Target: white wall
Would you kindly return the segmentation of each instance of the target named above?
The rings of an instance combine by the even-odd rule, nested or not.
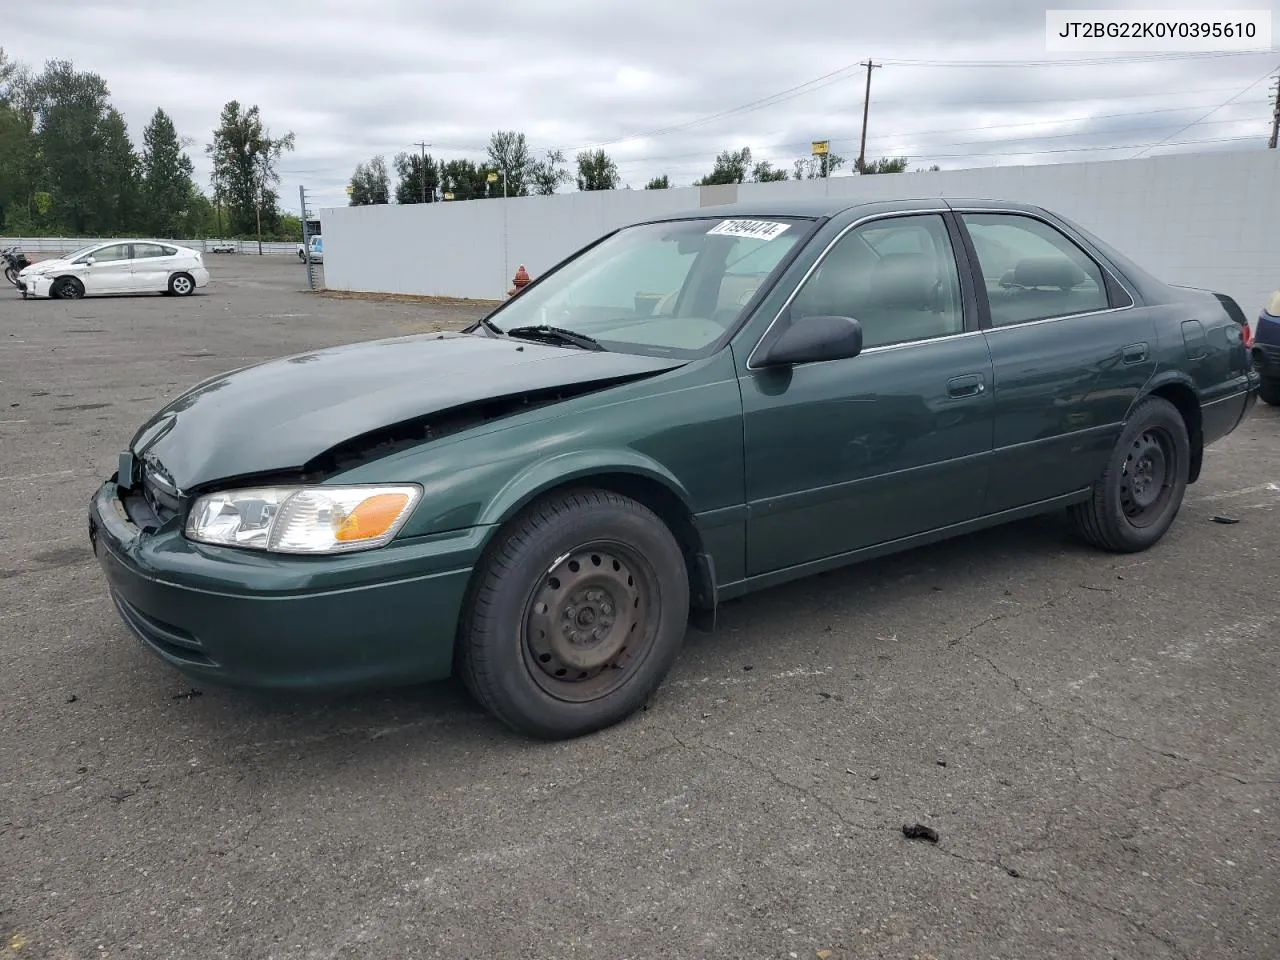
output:
[[[335,289],[488,299],[502,298],[520,262],[535,276],[607,230],[646,217],[733,201],[831,196],[856,200],[938,196],[1016,200],[1040,204],[1081,224],[1169,282],[1209,287],[1233,295],[1251,319],[1280,281],[1280,150],[1257,149],[1115,161],[897,174],[719,187],[572,193],[551,196],[427,204],[348,207],[324,210],[326,286]]]

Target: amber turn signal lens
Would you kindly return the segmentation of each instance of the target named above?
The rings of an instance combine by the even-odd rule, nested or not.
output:
[[[409,501],[409,496],[399,493],[386,493],[372,496],[359,503],[345,518],[334,534],[336,540],[342,542],[351,542],[378,538],[384,534],[397,522]]]

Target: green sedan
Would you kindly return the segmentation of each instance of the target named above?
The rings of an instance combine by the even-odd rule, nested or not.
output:
[[[459,675],[482,706],[520,733],[546,739],[583,735],[624,719],[649,700],[677,659],[688,626],[711,629],[719,603],[771,585],[1047,511],[1066,510],[1082,538],[1106,551],[1143,551],[1160,541],[1201,470],[1206,447],[1235,430],[1255,401],[1258,383],[1245,347],[1246,316],[1228,295],[1165,284],[1080,227],[1039,207],[1009,202],[920,200],[866,203],[831,200],[718,206],[612,231],[546,273],[469,329],[347,345],[250,366],[195,385],[143,424],[89,505],[89,533],[119,615],[148,649],[190,677],[231,685],[291,689],[419,682]]]

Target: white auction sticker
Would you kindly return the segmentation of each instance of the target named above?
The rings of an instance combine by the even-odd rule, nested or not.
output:
[[[708,231],[708,235],[723,235],[757,239],[768,241],[774,239],[788,229],[790,224],[761,220],[734,219],[736,220],[724,220]]]

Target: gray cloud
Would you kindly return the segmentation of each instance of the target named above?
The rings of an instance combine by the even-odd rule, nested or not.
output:
[[[378,153],[390,158],[425,138],[434,156],[479,158],[493,129],[523,129],[536,150],[604,144],[634,188],[661,172],[683,185],[708,171],[718,150],[750,146],[756,156],[787,167],[820,138],[851,161],[859,149],[864,77],[856,61],[875,58],[867,148],[869,157],[907,155],[912,167],[938,162],[943,167],[1120,158],[1165,137],[1173,142],[1148,152],[1239,147],[1266,140],[1270,115],[1265,71],[1277,65],[1274,53],[1084,65],[1028,63],[1056,59],[1044,49],[1044,7],[1019,0],[924,0],[876,5],[810,0],[757,8],[726,0],[649,0],[641,9],[587,0],[548,0],[538,5],[501,0],[469,6],[396,0],[290,5],[232,0],[177,18],[172,0],[132,0],[128,5],[89,0],[59,0],[57,29],[31,4],[7,12],[3,43],[8,54],[37,67],[47,58],[64,58],[104,76],[136,139],[156,106],[163,106],[195,144],[191,151],[202,179],[208,175],[202,152],[224,101],[256,102],[273,132],[295,131],[298,148],[282,162],[284,202],[292,204],[299,182],[308,185],[320,206],[345,203],[342,188],[356,163]],[[755,108],[732,110],[846,67],[841,73]],[[1252,85],[1247,93],[1180,134],[1178,130]],[[974,61],[1024,61],[1020,66],[979,66]]]

